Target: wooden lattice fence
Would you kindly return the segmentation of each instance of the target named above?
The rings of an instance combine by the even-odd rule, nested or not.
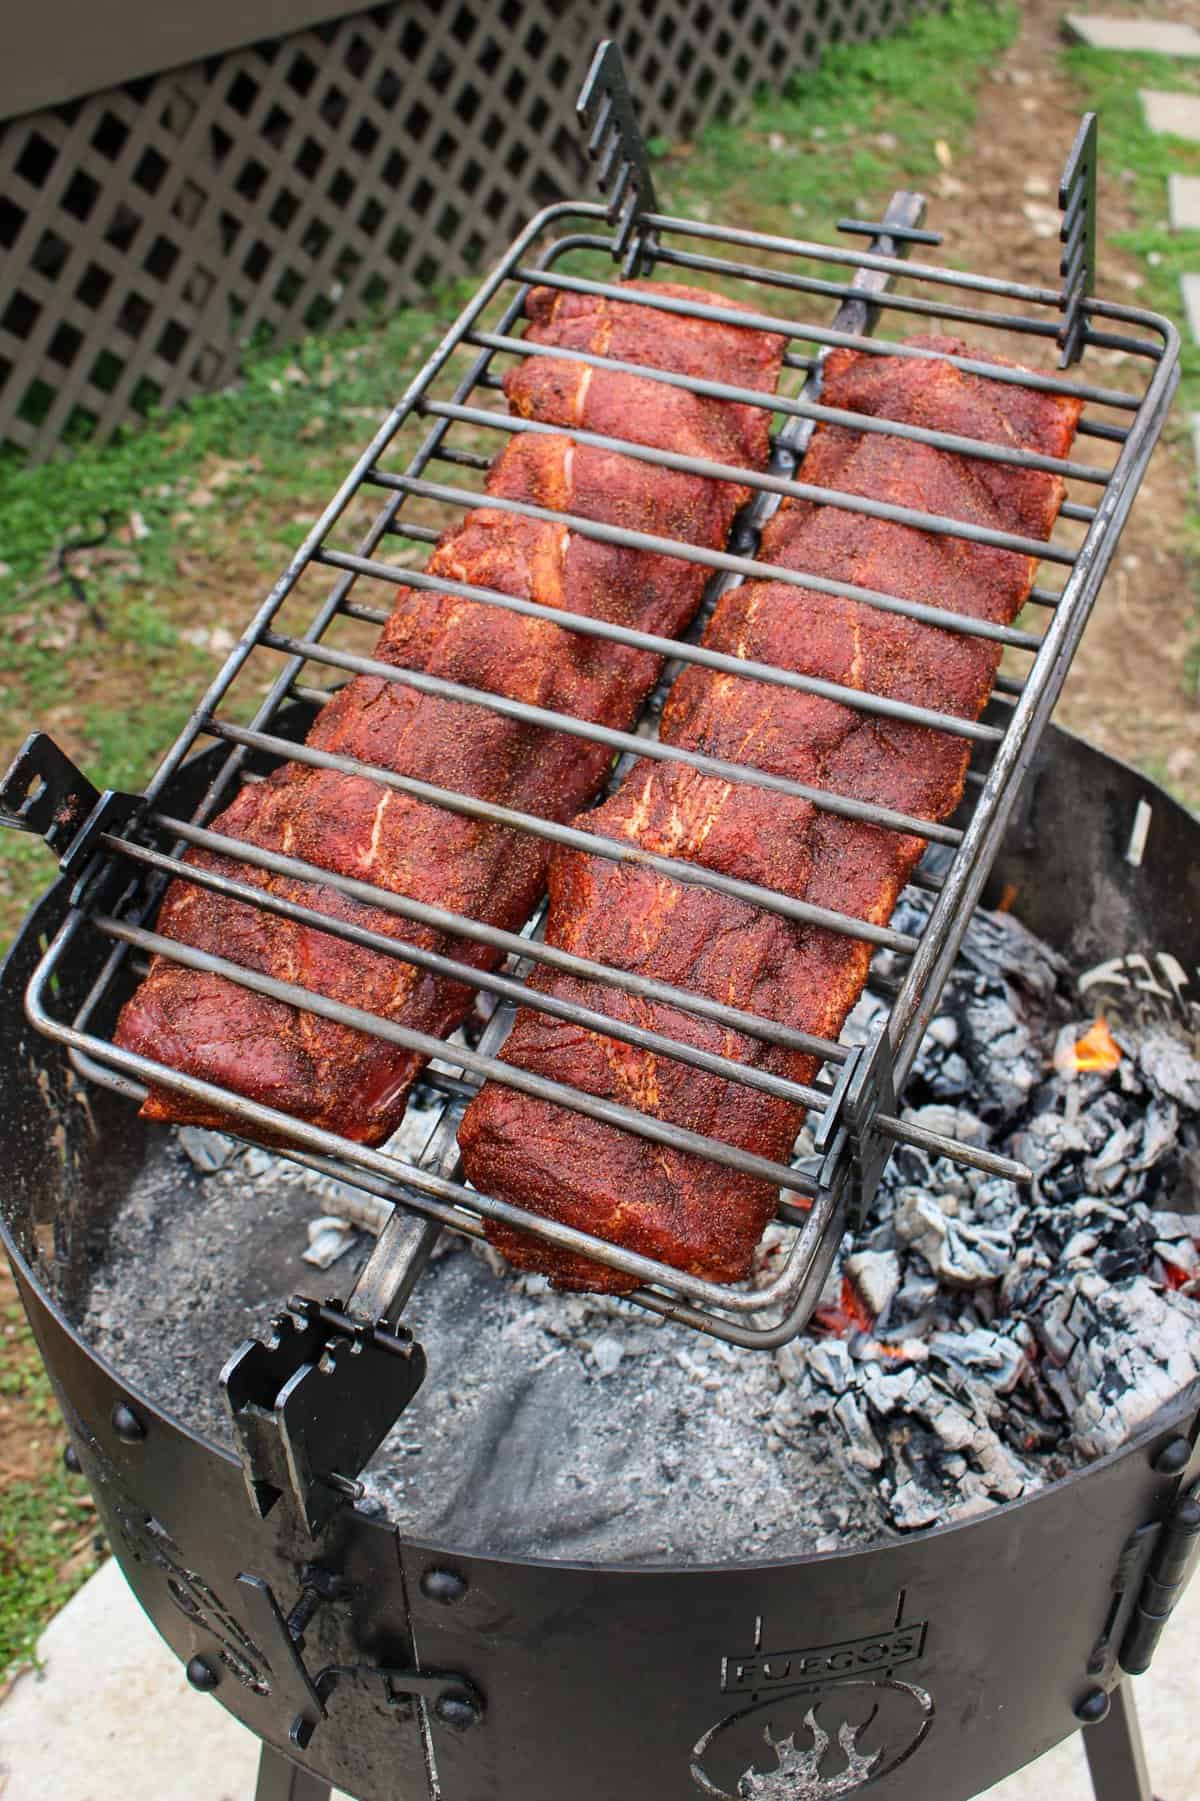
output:
[[[104,438],[130,419],[232,379],[245,347],[336,326],[419,294],[434,278],[469,272],[506,241],[538,204],[588,187],[571,105],[595,38],[619,38],[646,131],[684,137],[758,87],[816,63],[826,43],[877,36],[917,10],[923,0],[621,0],[598,6],[566,0],[399,0],[311,29],[138,80],[0,125],[0,443],[37,458],[80,436]]]

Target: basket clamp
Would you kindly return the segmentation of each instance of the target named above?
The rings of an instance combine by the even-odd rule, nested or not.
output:
[[[338,1302],[324,1303],[293,1296],[287,1311],[273,1319],[267,1341],[246,1340],[226,1364],[219,1379],[240,1454],[249,1498],[257,1517],[265,1518],[281,1499],[308,1538],[318,1538],[342,1505],[363,1495],[357,1477],[420,1387],[427,1369],[423,1350],[404,1328],[368,1325],[344,1312]]]
[[[883,1021],[879,1022],[866,1044],[854,1048],[842,1066],[830,1098],[814,1134],[814,1144],[821,1161],[819,1180],[822,1188],[834,1188],[848,1153],[852,1165],[847,1226],[851,1230],[862,1224],[894,1147],[875,1125],[879,1115],[895,1116],[896,1100],[892,1047]]]
[[[59,855],[61,871],[71,876],[81,873],[89,863],[100,833],[123,831],[145,806],[145,797],[111,789],[99,792],[48,734],[35,732],[28,737],[0,783],[0,825],[43,837],[48,846]]]
[[[1064,216],[1059,236],[1064,246],[1059,271],[1063,282],[1059,306],[1065,317],[1056,338],[1061,350],[1060,367],[1065,369],[1079,360],[1088,337],[1087,299],[1095,290],[1096,213],[1097,113],[1089,112],[1084,115],[1063,171],[1057,200]]]
[[[649,269],[658,240],[644,224],[645,215],[659,211],[647,151],[636,116],[620,49],[612,39],[599,42],[576,104],[577,118],[586,135],[588,155],[598,163],[597,179],[607,198],[608,220],[617,229],[613,247],[614,259],[624,258],[622,274],[627,280]]]

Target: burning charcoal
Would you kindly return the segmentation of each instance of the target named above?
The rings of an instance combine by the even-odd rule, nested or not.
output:
[[[1161,1029],[1152,1031],[1142,1040],[1137,1059],[1140,1068],[1157,1092],[1178,1102],[1193,1116],[1200,1111],[1200,1063],[1179,1039]]]
[[[213,1173],[225,1167],[240,1148],[235,1141],[224,1134],[195,1127],[186,1126],[179,1128],[177,1135],[180,1145],[195,1168],[204,1174]]]
[[[967,1333],[935,1333],[929,1341],[928,1349],[932,1357],[967,1375],[982,1376],[998,1394],[1008,1394],[1016,1387],[1027,1367],[1027,1358],[1022,1348],[1006,1335],[980,1328]]]
[[[1152,1168],[1171,1152],[1178,1142],[1180,1121],[1177,1108],[1169,1102],[1152,1102],[1141,1121],[1142,1144],[1139,1152],[1131,1159],[1130,1168],[1140,1171]]]
[[[928,1037],[944,1049],[951,1050],[957,1045],[960,1035],[959,1027],[954,1018],[948,1015],[943,1015],[932,1020],[928,1028]]]
[[[1005,1233],[972,1227],[951,1217],[933,1197],[913,1188],[904,1188],[897,1197],[896,1231],[901,1238],[919,1250],[934,1273],[949,1286],[971,1288],[1001,1279],[1012,1255],[1012,1240]]]
[[[594,1340],[591,1349],[591,1358],[600,1377],[611,1376],[619,1366],[625,1353],[625,1346],[621,1339],[612,1334],[605,1334]]]
[[[1091,1459],[1115,1449],[1161,1406],[1200,1377],[1200,1347],[1194,1305],[1169,1293],[1159,1294],[1143,1275],[1116,1286],[1092,1271],[1072,1278],[1072,1325],[1077,1331],[1076,1345],[1064,1369],[1075,1406],[1068,1410],[1073,1434],[1082,1453]]]
[[[910,1531],[941,1523],[947,1514],[941,1493],[923,1487],[913,1480],[909,1480],[896,1489],[890,1498],[889,1511],[893,1523],[900,1531]]]
[[[841,1340],[830,1339],[811,1346],[808,1355],[808,1364],[816,1377],[837,1395],[843,1394],[853,1388],[855,1376],[854,1365],[847,1348]]]
[[[1151,1221],[1158,1239],[1170,1242],[1187,1239],[1200,1242],[1200,1214],[1184,1215],[1176,1212],[1164,1211],[1156,1211],[1151,1214]]]
[[[354,1228],[343,1218],[335,1216],[322,1216],[310,1222],[307,1228],[308,1244],[302,1255],[304,1261],[322,1270],[329,1268],[353,1245],[356,1235]]]
[[[877,1322],[886,1312],[900,1285],[901,1272],[899,1256],[893,1251],[866,1251],[847,1257],[845,1271]]]
[[[832,1410],[845,1436],[850,1457],[861,1468],[871,1471],[878,1471],[884,1464],[884,1452],[871,1427],[867,1412],[860,1400],[853,1393],[846,1393],[839,1398]]]

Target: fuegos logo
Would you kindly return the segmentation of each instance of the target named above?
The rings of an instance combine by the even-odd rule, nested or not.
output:
[[[897,1665],[916,1663],[924,1650],[925,1624],[901,1626],[904,1598],[901,1594],[894,1627],[866,1638],[787,1652],[763,1652],[761,1620],[756,1622],[754,1653],[722,1659],[721,1686],[725,1693],[741,1691],[745,1702],[716,1723],[692,1747],[691,1774],[700,1791],[721,1801],[826,1801],[856,1792],[891,1772],[916,1751],[928,1733],[935,1709],[928,1691],[893,1674]]]

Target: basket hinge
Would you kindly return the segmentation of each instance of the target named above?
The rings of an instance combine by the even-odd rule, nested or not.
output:
[[[850,1230],[862,1224],[892,1151],[892,1143],[879,1132],[875,1123],[879,1115],[894,1116],[896,1104],[892,1046],[881,1019],[866,1044],[853,1048],[842,1068],[814,1136],[815,1149],[824,1158],[819,1179],[823,1187],[833,1187],[839,1164],[848,1152],[851,1162],[851,1181],[847,1225]]]
[[[657,238],[644,224],[645,215],[659,211],[645,143],[637,120],[619,47],[611,40],[601,41],[597,46],[576,105],[578,119],[587,136],[587,152],[598,163],[597,178],[607,202],[609,223],[616,227],[613,251],[615,261],[623,258],[622,275],[628,279],[646,271],[652,261]]]
[[[113,790],[98,791],[54,741],[45,733],[30,734],[0,784],[0,825],[41,836],[58,855],[63,873],[77,875],[88,865],[100,833],[123,831],[145,805],[144,797]]]
[[[306,1749],[327,1711],[327,1704],[337,1687],[361,1687],[394,1708],[416,1698],[424,1701],[443,1724],[462,1729],[479,1722],[483,1714],[482,1698],[472,1682],[457,1673],[366,1663],[328,1665],[311,1676],[303,1658],[305,1629],[323,1604],[338,1598],[343,1586],[339,1578],[312,1566],[302,1572],[303,1592],[290,1614],[285,1615],[270,1584],[258,1575],[242,1572],[237,1581],[255,1641],[263,1647],[273,1675],[272,1691],[291,1716],[287,1735],[297,1749]]]
[[[336,1301],[325,1305],[303,1297],[292,1297],[288,1311],[273,1320],[267,1341],[247,1340],[225,1365],[220,1380],[242,1462],[249,1499],[257,1515],[264,1519],[281,1500],[310,1539],[320,1535],[344,1503],[362,1497],[357,1477],[422,1384],[426,1369],[424,1352],[405,1329],[366,1324],[349,1316]]]
[[[1140,1675],[1149,1668],[1163,1632],[1196,1567],[1200,1546],[1200,1481],[1178,1494],[1160,1527],[1120,1645],[1119,1664],[1127,1674]]]
[[[1065,316],[1056,338],[1061,350],[1060,367],[1065,368],[1078,361],[1088,338],[1087,298],[1095,291],[1097,114],[1091,111],[1084,116],[1065,165],[1058,196],[1063,218],[1060,234],[1063,247],[1060,269],[1062,284],[1059,306]]]

